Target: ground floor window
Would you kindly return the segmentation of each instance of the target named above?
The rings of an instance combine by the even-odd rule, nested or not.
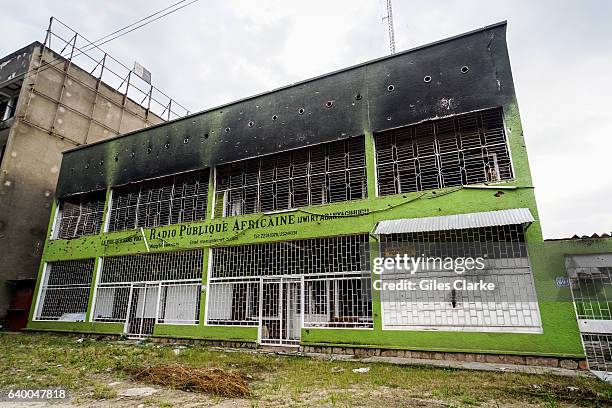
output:
[[[380,274],[382,319],[384,330],[426,330],[512,332],[541,333],[541,320],[525,237],[524,226],[518,224],[475,228],[380,235],[380,252],[388,257],[405,254],[429,262],[421,264],[416,272],[412,273],[411,266],[400,263]],[[468,269],[467,259],[475,260]]]
[[[75,260],[51,262],[46,264],[35,318],[39,320],[84,321],[87,309],[94,264],[94,259],[86,259],[82,260]]]
[[[207,325],[260,326],[261,335],[273,338],[278,335],[296,338],[301,327],[332,327],[365,328],[372,327],[371,273],[369,266],[368,235],[363,235],[346,236],[219,248],[212,249],[212,262],[207,295]]]
[[[97,286],[93,316],[93,321],[126,323],[127,332],[131,334],[151,334],[154,323],[179,324],[195,324],[199,322],[202,269],[202,250],[161,253],[132,255],[104,258]]]
[[[590,370],[603,379],[607,379],[612,368],[612,253],[597,253],[593,254],[580,254],[566,255],[565,263],[574,304],[577,319],[588,364]]]

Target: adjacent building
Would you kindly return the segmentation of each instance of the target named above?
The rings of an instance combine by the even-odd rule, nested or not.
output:
[[[585,356],[563,259],[566,254],[612,251],[612,242],[604,239],[595,246],[577,245],[550,250],[543,240],[506,45],[506,23],[500,23],[175,120],[64,152],[58,186],[50,202],[52,213],[41,263],[29,329],[38,330],[197,339],[245,345],[298,346],[307,351],[365,352],[384,349],[386,354],[546,364],[551,362],[575,369]],[[380,275],[374,266],[398,254],[484,258],[484,275],[496,290],[465,289],[483,278],[456,263],[453,271],[439,266],[416,275],[427,284],[415,291],[390,289],[417,277],[402,270],[400,262]]]
[[[133,100],[128,92],[135,89],[128,84],[120,91],[104,81],[110,76],[119,72],[114,66],[111,74],[111,57],[104,54],[104,61],[100,61],[91,72],[76,64],[74,59],[78,54],[85,63],[93,57],[76,44],[76,35],[70,42],[62,43],[62,38],[50,31],[44,44],[36,42],[0,59],[0,320],[5,320],[8,329],[18,329],[26,324],[37,272],[46,237],[46,228],[53,204],[62,155],[65,150],[95,142],[163,122],[160,116]],[[52,37],[57,50],[50,48]]]

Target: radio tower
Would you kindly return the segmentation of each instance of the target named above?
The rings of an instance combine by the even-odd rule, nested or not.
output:
[[[383,20],[387,19],[388,24],[389,44],[390,50],[390,54],[394,54],[395,52],[395,47],[394,30],[393,23],[392,4],[392,0],[387,0],[387,16],[382,18],[384,19]]]

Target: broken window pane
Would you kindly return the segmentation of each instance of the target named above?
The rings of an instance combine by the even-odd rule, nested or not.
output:
[[[501,109],[491,109],[485,111],[461,115],[383,132],[375,136],[377,167],[378,192],[380,196],[469,184],[500,181],[513,178],[509,153],[504,129]]]
[[[62,199],[60,202],[57,239],[69,239],[87,235],[94,235],[99,233],[102,225],[106,195],[106,191],[98,191],[89,193],[80,194]]]

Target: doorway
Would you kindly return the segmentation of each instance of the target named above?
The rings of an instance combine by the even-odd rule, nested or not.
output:
[[[262,278],[260,282],[259,315],[259,343],[263,345],[288,346],[299,346],[302,323],[302,294],[303,282],[301,278],[284,277],[280,278]]]
[[[136,337],[140,338],[150,336],[153,332],[154,326],[156,322],[159,291],[159,284],[133,283],[131,287],[129,304],[125,329],[126,334],[130,337]]]

